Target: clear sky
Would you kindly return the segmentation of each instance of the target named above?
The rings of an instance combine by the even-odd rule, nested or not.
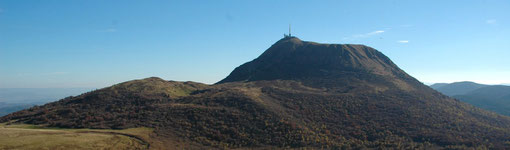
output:
[[[0,87],[9,88],[82,87],[94,87],[98,88],[129,80],[155,76],[168,80],[214,83],[225,77],[236,67],[255,58],[279,39],[287,32],[289,23],[292,24],[292,34],[304,40],[326,43],[349,43],[364,44],[375,48],[387,55],[401,68],[424,83],[463,81],[468,80],[487,84],[510,83],[510,0],[448,0],[398,1],[394,0],[310,1],[282,0],[232,1],[171,1],[89,0],[85,1],[69,0],[23,0],[0,0]]]

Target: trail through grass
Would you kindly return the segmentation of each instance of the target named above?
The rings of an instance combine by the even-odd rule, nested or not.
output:
[[[145,128],[137,128],[121,130],[107,130],[85,129],[60,129],[44,128],[40,126],[21,124],[10,125],[0,124],[0,149],[148,149],[150,145],[146,140],[153,129]]]

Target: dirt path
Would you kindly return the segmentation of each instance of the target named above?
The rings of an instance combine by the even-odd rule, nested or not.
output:
[[[93,133],[106,134],[117,135],[126,136],[137,140],[144,145],[146,145],[146,148],[147,150],[150,149],[150,143],[148,142],[144,139],[138,136],[124,133],[113,132],[107,131],[76,131],[76,133]]]

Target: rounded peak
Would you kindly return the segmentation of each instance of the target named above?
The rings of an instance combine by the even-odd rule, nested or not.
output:
[[[381,75],[400,75],[405,74],[388,58],[380,52],[370,47],[364,45],[348,44],[324,44],[313,42],[303,41],[296,37],[292,37],[288,36],[280,40],[274,44],[261,55],[252,61],[244,64],[235,69],[231,74],[218,83],[238,81],[251,81],[262,80],[285,79],[291,79],[323,77],[335,76],[341,73],[348,72],[368,72]]]
[[[168,82],[158,77],[150,77],[148,78],[133,80],[128,81],[116,84],[111,87],[114,88],[128,88],[133,86],[137,86],[150,87],[155,86],[159,84],[163,84]]]
[[[310,41],[304,41],[297,37],[293,36],[287,36],[277,41],[272,47],[276,46],[287,45],[312,45],[316,46],[335,47],[340,47],[354,49],[358,50],[361,49],[370,49],[375,50],[374,48],[361,44],[345,44],[327,43],[322,43]]]
[[[161,78],[157,77],[149,77],[147,78],[141,79],[144,80],[157,81],[166,81]]]
[[[458,82],[454,82],[450,84],[477,84],[477,83],[470,81],[460,81]]]
[[[288,36],[286,37],[285,37],[279,40],[280,41],[300,41],[302,40],[295,36]]]
[[[288,36],[286,37],[285,37],[276,42],[273,46],[276,45],[289,45],[287,44],[294,45],[299,45],[303,44],[303,41],[300,39],[294,36]]]
[[[207,85],[199,83],[191,82],[167,81],[162,79],[158,77],[150,77],[148,78],[128,81],[124,82],[105,88],[101,89],[98,93],[104,93],[111,94],[115,95],[121,93],[125,93],[145,97],[147,98],[152,97],[162,97],[160,96],[174,98],[182,96],[187,96],[193,91],[207,87]]]

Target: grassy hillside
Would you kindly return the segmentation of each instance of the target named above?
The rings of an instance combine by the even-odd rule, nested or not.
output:
[[[43,128],[39,126],[22,124],[11,125],[1,124],[0,127],[0,149],[148,149],[150,144],[145,141],[152,129],[144,128],[140,128],[121,130],[104,130],[82,129],[73,129]]]
[[[117,95],[118,89],[130,89],[126,87],[110,88],[22,111],[2,118],[8,120],[18,119],[17,122],[44,124],[53,127],[90,128],[104,128],[109,129],[122,128],[147,127],[154,128],[161,147],[203,148],[258,148],[267,147],[364,148],[389,147],[405,149],[443,147],[452,148],[466,146],[471,147],[500,148],[504,147],[504,139],[510,135],[508,129],[509,119],[483,111],[461,102],[451,99],[436,92],[431,95],[426,95],[433,89],[426,89],[408,92],[399,90],[392,85],[384,88],[380,85],[378,90],[369,88],[374,84],[364,85],[363,81],[339,78],[329,82],[335,85],[351,85],[348,87],[340,86],[323,89],[317,80],[304,81],[300,82],[284,80],[248,82],[243,83],[237,82],[220,84],[193,91],[187,96],[161,98],[157,92],[141,93],[133,92],[131,97],[124,94]],[[132,81],[125,85],[146,83],[142,89],[147,89],[161,81],[149,79]],[[374,76],[372,83],[382,80]]]

